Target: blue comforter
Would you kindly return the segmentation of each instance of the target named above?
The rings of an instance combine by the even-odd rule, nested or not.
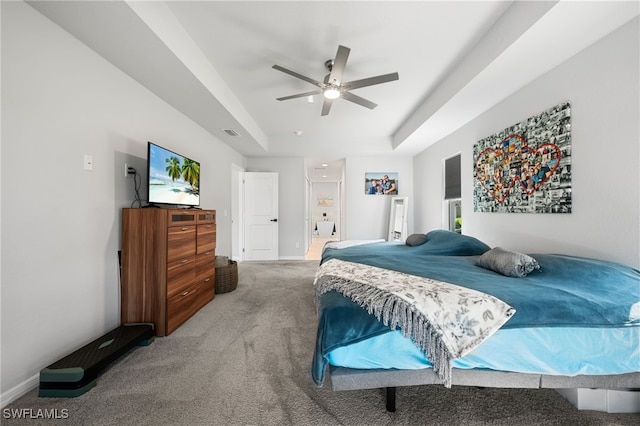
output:
[[[426,244],[414,247],[391,243],[375,243],[340,249],[326,248],[321,263],[333,258],[380,267],[460,285],[493,295],[515,308],[517,312],[502,328],[543,327],[605,327],[640,326],[640,319],[632,315],[632,305],[640,303],[640,270],[616,263],[562,255],[532,254],[542,268],[523,278],[510,278],[475,265],[476,258],[490,248],[475,238],[440,230],[429,232]],[[316,347],[311,374],[318,385],[322,383],[326,366],[326,355],[335,348],[357,342],[391,330],[349,299],[335,292],[330,292],[321,297]]]

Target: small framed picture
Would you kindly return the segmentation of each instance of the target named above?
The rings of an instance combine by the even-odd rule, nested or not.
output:
[[[333,207],[334,203],[333,198],[333,194],[329,193],[319,193],[317,196],[317,206],[320,207]]]
[[[365,175],[365,194],[370,195],[398,195],[398,173],[386,172],[388,173],[368,172]]]

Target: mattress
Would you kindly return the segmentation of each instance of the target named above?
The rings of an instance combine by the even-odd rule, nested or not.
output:
[[[572,376],[579,375],[596,375],[621,374],[640,371],[640,327],[604,328],[555,327],[551,328],[538,327],[522,329],[501,329],[469,354],[453,361],[452,367],[462,369],[485,369],[523,373]],[[361,369],[417,369],[430,368],[431,364],[419,348],[408,338],[403,337],[400,331],[396,330],[352,344],[334,349],[328,355],[328,363],[334,366]]]

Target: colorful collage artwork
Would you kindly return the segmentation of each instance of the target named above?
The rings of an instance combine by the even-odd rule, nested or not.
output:
[[[572,205],[571,182],[571,139],[570,102],[565,102],[491,136],[478,141],[474,146],[474,212],[545,213],[571,213]]]

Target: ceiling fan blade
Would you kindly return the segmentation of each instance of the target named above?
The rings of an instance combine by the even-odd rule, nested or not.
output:
[[[341,85],[342,77],[348,58],[350,52],[349,48],[339,45],[337,53],[332,65],[329,82]]]
[[[399,76],[397,72],[394,73],[386,74],[354,81],[350,82],[347,82],[342,85],[349,90],[359,88],[388,82],[398,80]]]
[[[331,99],[324,98],[323,106],[322,109],[321,116],[325,116],[328,115],[332,105],[333,100]]]
[[[308,82],[321,88],[325,87],[322,83],[310,78],[295,72],[282,67],[278,65],[273,65],[272,69],[273,68],[280,71],[290,75]]]
[[[310,96],[323,93],[322,92],[322,89],[311,91],[309,92],[292,95],[284,97],[276,98],[276,100],[282,101],[292,99]]]
[[[374,109],[377,105],[377,104],[358,96],[351,93],[347,91],[346,91],[342,93],[342,97],[346,100],[350,101],[370,109]]]

